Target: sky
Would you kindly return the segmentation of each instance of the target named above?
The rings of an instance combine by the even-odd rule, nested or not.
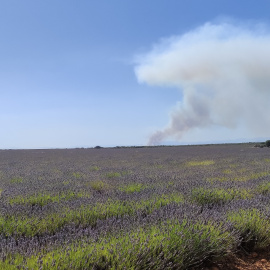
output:
[[[70,148],[77,147],[182,144],[251,141],[258,138],[267,139],[270,135],[270,42],[269,19],[270,0],[233,1],[229,0],[112,0],[56,0],[0,0],[0,149],[48,148]]]

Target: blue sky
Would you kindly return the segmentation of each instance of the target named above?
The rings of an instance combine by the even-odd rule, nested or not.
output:
[[[145,66],[144,60],[163,39],[183,35],[209,22],[213,24],[230,20],[233,25],[254,23],[268,25],[269,19],[270,1],[266,0],[255,1],[207,0],[202,1],[194,0],[185,1],[173,0],[115,0],[111,1],[93,0],[72,1],[68,0],[10,0],[6,1],[0,0],[0,123],[1,127],[0,140],[0,148],[50,148],[131,145],[146,145],[153,133],[164,129],[171,122],[170,117],[176,106],[184,100],[184,93],[180,86],[168,83],[162,85],[154,83],[146,76],[141,81],[136,72],[136,68]],[[164,144],[172,142],[183,143],[238,140],[240,138],[248,139],[267,136],[265,131],[254,134],[246,127],[245,122],[240,119],[236,126],[230,127],[223,121],[216,121],[214,125],[196,126],[180,137],[178,132],[163,136],[159,143]]]

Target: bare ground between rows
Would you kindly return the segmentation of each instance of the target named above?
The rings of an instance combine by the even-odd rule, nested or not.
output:
[[[195,268],[191,269],[194,270],[270,270],[270,246],[269,248],[261,250],[257,250],[251,253],[239,252],[238,254],[234,254],[230,255],[225,258],[215,262],[206,263],[205,265]]]

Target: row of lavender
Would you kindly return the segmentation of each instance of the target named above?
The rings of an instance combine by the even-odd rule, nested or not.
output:
[[[201,263],[206,259],[223,255],[241,248],[248,250],[269,244],[268,230],[270,182],[270,152],[268,148],[253,148],[251,144],[240,145],[192,146],[170,147],[106,149],[40,150],[18,150],[0,151],[0,182],[1,196],[0,229],[1,267],[7,269],[25,268],[62,269],[118,269],[184,269]]]

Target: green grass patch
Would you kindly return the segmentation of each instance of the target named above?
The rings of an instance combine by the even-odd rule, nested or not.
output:
[[[91,188],[95,190],[100,192],[105,190],[109,188],[107,184],[100,180],[95,180],[97,181],[92,181],[86,184],[89,185],[90,185]]]
[[[260,194],[266,195],[267,194],[270,192],[270,182],[265,182],[257,186],[256,191],[257,192]]]
[[[105,177],[110,178],[117,178],[122,177],[128,175],[132,173],[131,171],[124,171],[120,172],[109,172],[105,174]]]
[[[6,236],[33,236],[47,234],[52,234],[64,227],[65,225],[73,223],[76,226],[95,226],[98,219],[101,220],[114,216],[119,217],[126,215],[134,215],[139,210],[149,214],[155,210],[171,203],[179,203],[183,201],[182,195],[178,194],[172,194],[168,195],[156,196],[148,200],[136,202],[130,201],[115,201],[109,200],[105,203],[99,203],[92,207],[85,206],[75,210],[63,209],[62,213],[53,213],[48,215],[43,218],[31,218],[10,216],[0,217],[0,233]]]
[[[256,173],[254,173],[249,176],[249,179],[257,179],[262,177],[269,176],[270,174],[270,172],[266,171],[262,172]]]
[[[244,176],[239,176],[231,178],[229,179],[232,181],[244,182],[250,179],[247,175],[242,175]]]
[[[230,169],[226,169],[222,171],[224,172],[222,173],[227,174],[232,174],[234,172]]]
[[[156,164],[158,165],[154,165],[154,168],[159,169],[163,169],[164,167],[164,165],[160,164]]]
[[[78,172],[73,172],[72,175],[74,178],[79,179],[84,177],[84,175],[82,173]]]
[[[92,171],[99,171],[101,169],[97,166],[91,166],[89,170]]]
[[[168,188],[174,186],[175,183],[172,181],[170,181],[166,183],[166,187]]]
[[[226,189],[218,188],[208,189],[201,187],[192,190],[191,199],[194,202],[201,205],[221,205],[234,199],[244,199],[251,198],[253,195],[250,190],[240,189],[242,190],[230,189]]]
[[[155,196],[152,198],[151,199],[138,202],[135,205],[135,209],[142,210],[146,211],[147,214],[149,214],[156,209],[158,209],[169,204],[174,203],[180,203],[184,202],[184,198],[181,194],[177,193],[171,193],[173,194],[169,194],[165,195],[165,194],[159,196]]]
[[[132,174],[132,171],[128,170],[127,171],[123,171],[121,172],[121,176],[124,176]]]
[[[17,178],[13,178],[9,181],[12,183],[23,183],[23,178],[19,177],[15,177]]]
[[[108,178],[117,178],[122,176],[121,173],[117,172],[110,172],[108,173],[107,173],[104,175]]]
[[[207,181],[211,183],[216,182],[224,182],[230,180],[230,178],[224,176],[222,177],[211,177],[206,179]]]
[[[85,197],[85,193],[77,193],[70,191],[71,192],[62,193],[55,195],[40,193],[30,196],[19,196],[12,198],[9,199],[9,203],[12,204],[28,204],[33,206],[36,205],[42,206],[46,205],[50,203],[57,202],[59,203],[62,200],[67,201],[65,200],[77,199],[75,198]]]
[[[230,164],[229,167],[235,169],[233,168],[237,168],[238,165],[236,164]]]
[[[18,254],[12,257],[7,257],[4,261],[0,261],[0,265],[1,269],[16,269],[23,266],[29,269],[57,270],[72,269],[143,269],[155,270],[156,269],[176,269],[183,270],[196,265],[207,259],[226,255],[227,251],[233,249],[235,245],[235,238],[220,225],[209,222],[206,224],[197,223],[193,224],[185,220],[181,221],[175,220],[168,220],[158,225],[153,225],[148,227],[140,228],[128,234],[124,233],[120,233],[116,236],[104,237],[95,243],[71,245],[66,250],[60,249],[26,258]]]
[[[119,190],[124,192],[129,193],[139,192],[146,188],[147,188],[147,186],[142,184],[136,183],[128,185],[127,185],[119,188]]]
[[[263,248],[269,246],[270,242],[270,222],[256,209],[249,209],[247,210],[241,210],[236,212],[232,212],[228,214],[228,220],[233,223],[234,227],[240,232],[242,239],[242,247],[247,250],[250,251],[256,248]]]
[[[215,164],[215,161],[213,160],[204,160],[202,161],[190,161],[186,163],[188,167],[189,166],[207,166]]]
[[[265,171],[256,173],[241,175],[244,172],[238,171],[239,175],[238,176],[235,176],[236,175],[237,175],[237,172],[234,173],[234,175],[234,176],[228,176],[229,175],[224,176],[214,177],[209,177],[206,179],[207,181],[212,183],[218,181],[218,182],[231,181],[235,181],[244,182],[250,180],[254,180],[260,178],[265,177],[270,175],[270,172]]]

